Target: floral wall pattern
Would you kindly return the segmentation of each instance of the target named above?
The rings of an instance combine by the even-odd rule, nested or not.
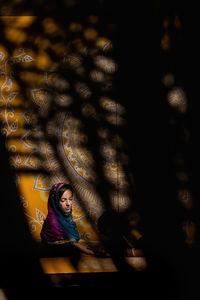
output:
[[[84,126],[84,122],[77,117],[73,106],[75,101],[74,93],[79,96],[78,109],[85,118],[91,118],[101,123],[101,117],[110,126],[119,127],[124,124],[123,114],[125,109],[112,96],[113,77],[117,70],[117,64],[112,57],[113,43],[108,36],[101,36],[95,28],[98,20],[98,16],[88,16],[89,22],[88,27],[84,28],[82,24],[77,22],[71,22],[66,29],[73,34],[80,34],[83,38],[78,37],[68,40],[65,34],[65,30],[52,18],[39,19],[31,16],[9,17],[1,17],[1,22],[8,46],[4,40],[0,45],[0,101],[1,127],[2,132],[6,137],[6,146],[10,153],[10,163],[16,171],[16,184],[19,189],[20,199],[32,233],[36,240],[40,240],[40,232],[43,221],[47,213],[47,206],[48,192],[52,184],[59,181],[70,181],[74,186],[84,204],[81,205],[75,195],[74,208],[74,217],[82,237],[94,242],[98,240],[98,236],[88,220],[88,216],[95,222],[105,209],[103,201],[94,188],[94,184],[98,179],[98,175],[95,169],[95,160],[87,145],[88,138]],[[119,135],[115,133],[112,137],[107,127],[99,125],[97,134],[103,140],[100,151],[104,159],[103,170],[105,177],[113,187],[110,197],[110,205],[117,210],[124,210],[128,207],[130,200],[126,193],[128,185],[124,172],[117,158],[117,148],[123,143]],[[99,95],[97,100],[94,88],[89,86],[84,79],[86,75],[99,89]],[[40,24],[45,32],[43,36],[40,31],[33,34],[31,30],[35,23]],[[88,71],[84,65],[88,58],[94,63]],[[73,81],[70,76],[73,71],[78,80]],[[49,49],[56,55],[55,59],[49,55]],[[89,46],[84,45],[83,41],[87,41]],[[101,116],[98,111],[97,106],[102,112]],[[55,139],[54,143],[48,142]]]

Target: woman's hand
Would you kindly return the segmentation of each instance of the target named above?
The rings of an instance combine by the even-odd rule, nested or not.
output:
[[[91,250],[89,249],[85,246],[79,243],[74,243],[73,245],[77,248],[83,253],[90,255],[94,255],[95,253]]]

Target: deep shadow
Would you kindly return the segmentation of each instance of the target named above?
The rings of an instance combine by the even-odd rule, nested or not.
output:
[[[19,204],[18,192],[14,180],[14,171],[9,164],[9,155],[5,148],[5,139],[2,135],[0,140],[1,146],[0,145],[1,162],[1,187],[0,216],[1,236],[0,259],[0,286],[5,292],[7,299],[25,299],[27,298],[34,299],[40,295],[43,297],[50,286],[50,281],[46,278],[45,278],[39,262],[39,255],[38,248],[31,236],[29,227],[26,220],[22,209]]]
[[[195,297],[195,293],[199,294],[196,274],[198,274],[199,264],[198,250],[199,246],[199,217],[199,198],[198,177],[199,159],[197,141],[198,116],[196,97],[198,93],[197,77],[193,67],[198,58],[196,51],[192,46],[199,28],[197,17],[190,23],[190,17],[195,15],[195,9],[189,5],[183,5],[178,1],[155,1],[154,19],[155,23],[151,22],[150,14],[145,14],[145,21],[141,26],[139,34],[139,44],[124,48],[121,57],[123,63],[123,74],[127,74],[129,69],[134,70],[139,84],[133,89],[132,85],[133,78],[128,76],[122,81],[126,95],[126,100],[134,92],[134,96],[128,116],[129,123],[132,128],[132,134],[128,131],[127,139],[132,155],[132,167],[134,171],[135,187],[135,208],[139,210],[141,215],[141,223],[144,240],[144,246],[149,267],[148,271],[152,281],[160,283],[162,287],[160,291],[168,291],[169,299],[189,299]],[[179,113],[167,103],[167,96],[171,87],[165,87],[162,81],[164,75],[169,72],[175,75],[175,86],[182,86],[186,92],[188,99],[188,108],[185,114]],[[188,246],[182,227],[183,222],[188,219],[194,221],[196,225],[196,241]],[[163,22],[167,16],[171,21],[168,29],[172,45],[169,51],[164,51],[161,47],[161,39],[164,33]],[[185,207],[178,198],[177,191],[184,187],[191,191],[194,201],[191,209]],[[182,30],[176,30],[173,26],[174,16],[179,16],[182,23]],[[177,175],[180,170],[188,174],[189,181],[184,182],[179,179]],[[183,138],[183,129],[188,129],[190,136],[189,141]],[[127,17],[124,26],[129,27],[134,22]],[[122,38],[125,43],[129,36],[128,32]],[[133,53],[139,60],[129,60]],[[179,162],[177,153],[181,153],[183,160]]]

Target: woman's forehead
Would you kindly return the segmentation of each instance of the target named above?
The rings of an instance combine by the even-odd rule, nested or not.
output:
[[[69,189],[68,189],[64,191],[62,195],[62,197],[72,197],[72,191]]]

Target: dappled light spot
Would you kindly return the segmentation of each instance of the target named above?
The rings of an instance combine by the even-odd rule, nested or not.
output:
[[[53,36],[58,35],[62,32],[61,28],[56,24],[54,19],[52,18],[45,18],[42,23],[44,28],[45,33],[46,33]]]
[[[76,33],[81,31],[83,29],[83,25],[79,23],[73,22],[71,22],[69,26],[69,30],[72,32]]]
[[[10,162],[11,166],[18,170],[18,171],[26,169],[29,170],[30,167],[30,171],[33,169],[38,169],[42,166],[41,164],[41,160],[36,156],[34,152],[23,153],[23,152],[19,154],[17,150],[16,153],[13,153],[11,159],[10,157]]]
[[[119,115],[115,113],[106,113],[104,117],[107,122],[115,126],[121,126],[125,125],[126,122],[124,118]]]
[[[0,44],[0,65],[4,63],[4,62],[8,57],[8,53],[6,49],[3,45]]]
[[[78,53],[74,54],[76,56],[78,54],[82,54],[80,55],[86,56],[88,54],[88,50],[87,46],[86,46],[81,38],[74,38],[71,43],[73,47],[76,51]],[[78,58],[80,57],[79,55]]]
[[[14,18],[15,27],[24,28],[26,28],[30,26],[36,21],[37,17],[35,16],[22,16],[21,18],[15,17]]]
[[[177,14],[174,18],[174,27],[178,30],[180,30],[182,27],[182,23],[180,18]]]
[[[47,38],[43,37],[43,36],[39,34],[36,36],[30,36],[29,39],[32,43],[33,42],[40,50],[44,50],[45,51],[48,47],[52,46],[51,41]]]
[[[106,57],[101,56],[97,56],[94,58],[94,62],[96,66],[97,66],[105,72],[111,74],[115,73],[117,69],[117,65],[113,59]]]
[[[1,130],[3,134],[5,134],[7,137],[11,135],[11,136],[16,137],[20,135],[24,134],[24,127],[23,129],[24,124],[24,120],[21,114],[21,110],[17,109],[12,106],[7,105],[5,110],[2,110],[0,117],[1,120],[3,125]]]
[[[88,52],[88,56],[93,57],[95,57],[98,53],[98,49],[95,47],[91,47],[89,48],[87,54]]]
[[[191,193],[188,189],[182,188],[183,189],[179,189],[178,192],[178,199],[187,210],[188,210],[189,208],[190,210],[193,205],[193,198]]]
[[[81,66],[81,57],[76,54],[71,53],[64,57],[63,62],[67,64],[69,67],[73,68],[77,68]]]
[[[122,147],[123,145],[123,139],[119,134],[115,134],[111,139],[111,142],[117,147]]]
[[[105,159],[105,161],[103,164],[103,168],[105,176],[106,179],[112,184],[115,189],[127,189],[129,185],[125,174],[122,167],[119,163],[118,161],[114,160]]]
[[[7,98],[8,103],[11,105],[12,105],[13,109],[15,106],[17,110],[18,107],[16,106],[19,106],[22,102],[23,104],[23,100],[21,96],[20,94],[19,96],[19,92],[17,90],[15,91],[11,91],[11,92],[9,91],[4,93],[4,97]]]
[[[24,43],[27,37],[26,33],[22,30],[14,27],[6,27],[5,30],[4,34],[6,35],[8,40],[13,43],[17,45],[19,45],[23,43],[23,41]]]
[[[182,171],[176,173],[177,178],[180,180],[180,181],[185,183],[189,181],[189,178],[187,173],[183,171],[181,172]]]
[[[81,98],[86,99],[90,98],[92,94],[92,93],[91,89],[84,83],[82,82],[78,82],[75,84],[75,88],[77,92],[80,96]]]
[[[163,20],[163,25],[164,29],[168,29],[170,25],[170,20],[169,16],[165,16]]]
[[[121,114],[125,112],[125,110],[123,106],[119,103],[112,99],[107,97],[103,97],[99,99],[99,101],[102,107],[109,112],[116,112],[117,114]]]
[[[171,39],[169,34],[168,33],[164,33],[161,39],[161,46],[164,51],[168,51],[171,50]]]
[[[114,211],[117,211],[122,212],[126,210],[131,206],[131,199],[126,195],[127,194],[119,191],[117,192],[115,192],[111,194],[111,204]],[[121,181],[121,178],[120,179]]]
[[[52,71],[53,72],[48,71],[50,72],[46,72],[45,76],[45,80],[48,86],[54,88],[59,92],[70,88],[70,84],[68,80],[63,76],[62,77],[59,73]]]
[[[39,72],[41,71],[38,72],[26,70],[22,70],[19,75],[19,76],[21,79],[22,80],[32,88],[37,87],[38,87],[38,83],[40,83],[44,82],[44,77],[43,73]]]
[[[29,132],[29,136],[27,133],[27,137],[25,136],[20,139],[19,138],[16,142],[14,134],[11,139],[7,140],[6,146],[7,146],[9,152],[15,153],[14,152],[21,153],[25,152],[26,154],[30,154],[30,153],[34,148],[34,143],[35,142],[31,141],[32,134],[33,133]]]
[[[169,92],[167,96],[167,99],[170,106],[177,109],[177,111],[181,113],[185,113],[187,109],[187,99],[185,93],[181,87],[173,87]]]
[[[95,82],[101,82],[106,80],[105,74],[101,71],[97,70],[92,70],[90,73],[90,75],[91,79]]]
[[[185,243],[190,246],[194,244],[195,242],[196,236],[196,232],[197,230],[195,224],[190,220],[188,220],[184,222],[182,226],[183,230],[185,234]]]
[[[98,39],[96,41],[95,45],[100,49],[105,52],[110,51],[114,48],[113,47],[111,40],[110,40],[106,37],[98,37]]]
[[[84,30],[83,34],[86,40],[92,41],[96,39],[98,35],[97,31],[93,28],[91,27],[85,29]]]
[[[113,148],[113,146],[107,143],[104,143],[101,147],[101,152],[104,157],[109,161],[114,161],[112,160],[116,159],[116,150],[117,149]]]
[[[97,24],[99,21],[99,17],[96,15],[89,15],[88,18],[88,22],[92,24]]]
[[[33,126],[37,124],[37,117],[35,113],[31,110],[29,109],[30,110],[23,111],[21,114],[27,125],[28,124],[32,124]]]
[[[3,300],[7,300],[8,299],[5,292],[1,287],[0,290],[0,299]]]
[[[167,87],[172,86],[174,84],[175,80],[174,75],[171,73],[167,73],[167,75],[166,73],[162,79],[163,84]]]
[[[16,28],[24,28],[28,27],[35,21],[37,17],[35,16],[31,16],[31,15],[29,16],[21,16],[20,18],[17,16],[1,16],[1,19],[5,25],[12,26]]]
[[[44,41],[44,48],[47,48],[48,49],[47,47],[49,46],[49,49],[51,49],[51,51],[53,51],[56,55],[60,56],[63,55],[64,52],[66,48],[66,45],[62,42],[58,42],[50,43],[46,42],[46,44]],[[58,62],[55,61],[54,64],[55,65],[59,66]]]
[[[88,118],[91,117],[95,117],[96,113],[96,111],[94,105],[93,105],[90,103],[85,103],[87,104],[83,104],[81,108],[81,111],[84,116]]]
[[[60,94],[62,95],[57,95],[55,98],[55,103],[62,107],[68,107],[72,104],[73,100],[71,96],[66,94]]]
[[[102,127],[98,128],[98,131],[97,131],[100,138],[104,139],[108,139],[110,135],[109,132],[109,130],[108,129],[104,127]]]
[[[25,67],[30,67],[34,65],[33,63],[31,65],[30,63],[32,62],[34,62],[35,59],[34,59],[32,55],[31,56],[27,54],[27,55],[24,56],[21,61],[21,64],[24,68]],[[27,62],[28,64],[29,62],[29,66],[28,65]]]
[[[35,62],[36,67],[40,70],[50,69],[53,63],[53,62],[50,56],[44,51],[40,51],[37,56],[37,58]]]
[[[31,91],[32,97],[33,102],[38,106],[40,110],[40,114],[44,116],[47,115],[48,111],[50,108],[51,103],[53,99],[52,97],[52,93],[51,95],[50,92],[42,88],[37,88],[39,89],[34,89]]]

